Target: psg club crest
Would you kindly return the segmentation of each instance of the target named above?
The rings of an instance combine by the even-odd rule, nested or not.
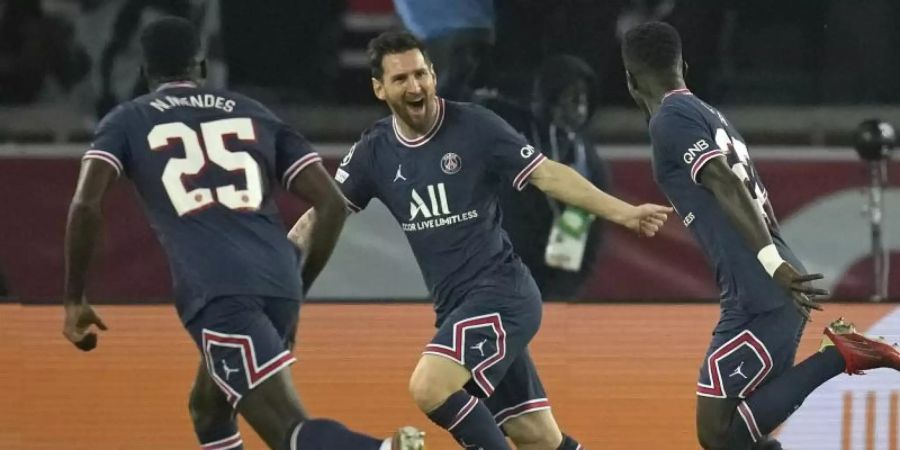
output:
[[[451,152],[444,155],[441,160],[441,168],[443,172],[449,175],[452,175],[458,172],[461,168],[461,158],[456,154]]]

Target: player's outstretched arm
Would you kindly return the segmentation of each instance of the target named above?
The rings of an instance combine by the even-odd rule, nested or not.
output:
[[[649,237],[654,236],[667,220],[667,215],[673,211],[670,207],[652,204],[632,205],[602,191],[569,166],[547,159],[536,168],[529,178],[529,182],[551,197],[564,203],[584,209],[592,214],[623,226],[641,235]]]
[[[752,249],[756,252],[761,263],[769,274],[784,287],[792,292],[796,305],[807,318],[810,308],[820,310],[821,306],[811,300],[806,296],[827,295],[828,291],[810,286],[809,281],[824,278],[821,274],[802,275],[791,265],[780,257],[764,219],[745,184],[731,169],[722,157],[712,159],[704,165],[698,175],[700,183],[714,194],[720,206]]]
[[[65,265],[65,276],[64,299],[65,316],[63,332],[64,336],[78,348],[85,351],[93,349],[97,343],[97,333],[91,328],[95,326],[101,330],[107,330],[106,325],[85,299],[85,286],[88,271],[100,231],[102,219],[101,204],[107,190],[117,176],[115,168],[108,163],[95,159],[86,159],[82,164],[75,193],[69,208],[66,228],[64,253]]]
[[[334,249],[346,218],[346,205],[340,192],[320,162],[316,163],[301,171],[290,187],[291,192],[308,201],[313,207],[293,226],[288,237],[306,254],[301,276],[306,293],[324,268]]]

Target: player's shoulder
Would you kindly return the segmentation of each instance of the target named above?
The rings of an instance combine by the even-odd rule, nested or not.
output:
[[[237,105],[250,109],[259,111],[277,120],[276,114],[267,106],[260,101],[238,92],[224,89],[217,90],[211,90],[211,92],[221,96],[234,99]]]
[[[262,102],[244,94],[235,91],[224,89],[208,89],[206,92],[220,98],[228,99],[226,101],[233,101],[233,112],[237,114],[246,114],[271,121],[280,124],[282,121],[277,114]]]
[[[503,136],[511,134],[520,134],[516,129],[502,117],[495,112],[483,105],[475,103],[459,102],[455,102],[447,101],[447,121],[457,128],[466,130],[466,134],[473,134],[487,138],[497,136]]]
[[[135,100],[128,100],[119,104],[105,114],[97,124],[97,129],[115,127],[126,127],[129,120],[133,115],[132,111],[137,107]]]
[[[449,101],[450,100],[443,100],[448,118],[463,121],[470,121],[474,123],[490,123],[504,120],[499,115],[487,107],[477,103]]]
[[[348,152],[344,157],[340,166],[345,166],[353,160],[356,166],[362,160],[368,160],[376,150],[376,148],[386,145],[390,145],[389,134],[387,133],[392,133],[391,116],[380,119],[364,130],[362,132],[359,137],[351,146]]]
[[[693,126],[706,127],[709,121],[703,112],[701,105],[702,101],[691,95],[680,95],[675,98],[666,99],[651,119],[649,125],[652,136],[660,137],[688,126]]]
[[[381,145],[384,145],[390,142],[390,138],[394,133],[393,129],[392,116],[386,116],[376,121],[371,125],[362,131],[359,138],[355,144],[358,147],[374,148]]]

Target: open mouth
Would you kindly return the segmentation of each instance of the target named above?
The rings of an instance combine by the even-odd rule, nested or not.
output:
[[[407,104],[410,110],[414,112],[421,112],[424,110],[425,104],[425,99],[423,98],[418,100],[412,101],[407,101]]]

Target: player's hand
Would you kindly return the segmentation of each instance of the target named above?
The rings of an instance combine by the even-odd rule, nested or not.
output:
[[[673,212],[673,208],[654,204],[643,204],[632,208],[633,209],[625,219],[623,225],[643,237],[653,237],[665,223],[669,214]]]
[[[65,305],[65,318],[64,322],[63,335],[79,349],[85,351],[89,351],[96,347],[98,338],[95,328],[101,330],[106,331],[107,327],[100,317],[88,303],[84,302]]]
[[[821,273],[801,275],[791,264],[784,262],[776,270],[773,276],[776,281],[791,294],[794,303],[798,310],[806,319],[810,319],[810,310],[814,309],[819,311],[823,310],[822,306],[813,300],[814,296],[828,295],[829,291],[825,289],[815,287],[809,282],[825,278]]]

